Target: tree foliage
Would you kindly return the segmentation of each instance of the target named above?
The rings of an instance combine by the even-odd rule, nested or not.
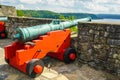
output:
[[[86,17],[91,17],[93,19],[98,19],[98,17],[97,16],[93,14],[83,13],[56,13],[51,11],[45,10],[17,10],[17,15],[20,16],[32,17],[39,18],[47,18],[60,19],[58,18],[63,19],[61,18],[69,19],[67,18],[72,19],[73,18],[74,19],[78,19]]]
[[[17,16],[24,16],[24,15],[23,11],[19,10],[17,10]]]
[[[74,16],[70,16],[66,17],[64,15],[60,15],[59,18],[59,19],[66,20],[74,20],[75,19]],[[70,28],[71,31],[76,33],[78,31],[77,26],[74,26]]]

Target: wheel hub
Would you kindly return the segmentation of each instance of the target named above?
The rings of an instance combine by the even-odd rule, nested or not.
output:
[[[34,68],[34,72],[38,74],[41,73],[42,73],[42,66],[38,65],[37,64]]]
[[[75,60],[76,56],[74,53],[71,53],[69,56],[69,57],[71,60]]]
[[[5,34],[3,33],[2,32],[1,37],[5,37]]]

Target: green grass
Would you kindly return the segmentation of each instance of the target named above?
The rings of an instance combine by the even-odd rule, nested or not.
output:
[[[78,28],[75,26],[70,28],[71,32],[73,32],[77,33],[78,32]]]

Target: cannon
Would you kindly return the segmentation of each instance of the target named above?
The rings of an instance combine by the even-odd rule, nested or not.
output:
[[[60,60],[66,62],[64,63],[69,63],[73,62],[76,58],[76,51],[75,49],[70,47],[70,29],[67,28],[77,25],[78,22],[86,22],[92,20],[89,18],[83,18],[85,19],[80,19],[71,21],[61,22],[59,20],[55,21],[51,21],[53,22],[49,24],[40,25],[31,27],[23,28],[19,28],[16,30],[16,34],[13,37],[15,41],[10,45],[6,46],[5,45],[4,51],[5,49],[5,61],[12,66],[21,71],[29,76],[33,78],[36,77],[41,74],[44,68],[44,64],[42,60],[45,56],[49,56]]]
[[[50,24],[39,25],[26,28],[19,28],[15,31],[17,32],[14,36],[13,38],[19,40],[19,42],[25,42],[36,38],[41,35],[43,35],[48,32],[58,30],[62,30],[73,26],[77,25],[78,22],[86,22],[92,20],[89,18],[82,18],[84,19],[80,19],[74,20],[73,21],[71,20],[72,21],[60,22],[59,20],[55,21],[51,21],[53,22]]]
[[[0,17],[0,39],[8,37],[7,36],[7,34],[5,30],[5,22],[7,21],[7,17]]]
[[[0,17],[0,21],[6,21],[4,22],[8,21],[8,18],[7,17]]]

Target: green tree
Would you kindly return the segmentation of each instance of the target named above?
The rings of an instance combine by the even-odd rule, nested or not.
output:
[[[74,26],[70,28],[71,31],[77,33],[78,31],[78,30],[77,26]],[[74,16],[69,16],[68,19],[70,20],[74,20],[75,19]]]
[[[24,16],[24,14],[22,10],[17,10],[17,16]]]
[[[63,16],[65,15],[61,15],[60,14],[59,19],[65,20],[67,19]]]
[[[59,18],[59,19],[66,20],[74,20],[75,19],[74,16],[70,16],[66,17],[64,15],[60,15]],[[71,31],[77,33],[78,31],[77,26],[74,26],[70,28]]]

